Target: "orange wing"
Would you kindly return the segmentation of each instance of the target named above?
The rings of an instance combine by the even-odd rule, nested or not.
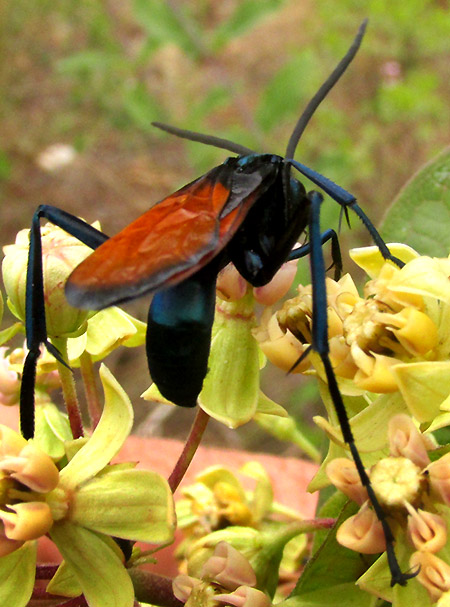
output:
[[[242,222],[258,194],[264,175],[249,174],[248,186],[243,188],[241,174],[237,193],[233,193],[234,170],[224,163],[157,204],[116,235],[101,245],[73,271],[66,285],[66,294],[70,303],[79,308],[100,309],[183,280],[205,265],[227,244]]]

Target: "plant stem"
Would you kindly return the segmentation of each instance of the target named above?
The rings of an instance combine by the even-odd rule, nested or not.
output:
[[[60,376],[65,404],[73,437],[76,439],[84,436],[84,432],[83,427],[76,390],[75,382],[73,377],[72,370],[58,361],[57,362],[58,371]],[[67,351],[67,338],[54,338],[52,341],[62,355],[63,360],[68,360]]]
[[[182,607],[184,604],[177,599],[173,593],[172,586],[172,579],[168,577],[151,573],[142,569],[131,567],[128,571],[134,587],[136,599],[143,602],[162,607]]]
[[[95,378],[94,368],[92,358],[88,352],[84,351],[80,357],[80,367],[88,409],[91,421],[92,431],[97,426],[101,416],[102,411],[102,407],[100,402],[100,398]]]
[[[48,580],[52,578],[55,574],[60,565],[57,564],[38,564],[36,567],[36,579],[41,579]]]
[[[173,493],[175,492],[186,472],[191,462],[198,447],[209,420],[210,416],[199,407],[184,448],[168,480],[169,485]]]

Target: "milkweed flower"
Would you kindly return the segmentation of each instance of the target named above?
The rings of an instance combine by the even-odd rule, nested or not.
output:
[[[388,427],[389,456],[382,458],[366,470],[373,488],[395,534],[397,550],[404,555],[409,555],[409,565],[413,571],[421,567],[416,579],[409,580],[408,584],[422,584],[428,590],[431,600],[435,601],[450,590],[450,565],[446,549],[450,519],[450,494],[445,490],[446,479],[450,479],[450,453],[431,463],[429,451],[432,444],[429,438],[420,433],[410,416],[399,414],[391,418]],[[384,553],[385,539],[381,523],[367,500],[363,502],[365,489],[355,474],[353,461],[340,457],[327,465],[327,472],[332,483],[361,506],[358,512],[344,521],[337,531],[337,541],[348,548],[366,554]],[[388,564],[384,554],[362,577],[358,583],[362,588],[386,598],[390,591],[377,582],[385,569],[388,580]]]
[[[44,283],[46,323],[49,336],[65,336],[78,333],[84,329],[86,320],[91,313],[71,307],[65,298],[64,287],[67,278],[73,269],[91,253],[91,249],[74,237],[69,236],[65,231],[48,223],[41,227],[42,257]],[[3,247],[4,257],[2,265],[3,280],[8,299],[8,304],[14,315],[21,321],[25,322],[25,301],[26,277],[29,249],[29,236],[30,230],[25,229],[18,232],[15,243]]]
[[[431,421],[446,408],[445,399],[450,393],[450,382],[439,382],[437,375],[442,379],[449,375],[450,327],[448,322],[450,298],[450,260],[421,257],[406,245],[388,245],[391,251],[406,262],[403,269],[384,261],[376,247],[353,249],[351,256],[369,275],[370,279],[364,287],[364,295],[360,296],[351,277],[347,274],[338,281],[326,278],[328,305],[328,331],[331,361],[342,391],[354,394],[357,389],[378,394],[400,392],[411,412],[420,421]],[[311,345],[312,307],[312,287],[299,285],[297,297],[287,301],[271,319],[264,318],[257,337],[266,356],[276,364],[286,369],[292,368],[303,351]],[[314,372],[325,379],[319,356],[312,352],[308,358],[309,362],[302,361],[299,371],[309,373]],[[438,394],[432,395],[431,384],[444,383]],[[421,386],[419,393],[411,388],[413,384]],[[298,340],[298,346],[293,346],[292,337]],[[289,339],[282,339],[282,335],[288,335]]]
[[[31,441],[27,441],[17,433],[5,426],[0,426],[0,519],[1,523],[0,538],[0,555],[5,556],[23,545],[26,541],[36,539],[49,531],[53,523],[50,506],[45,502],[45,498],[59,483],[59,471],[49,456],[34,445]]]
[[[199,578],[185,575],[178,576],[174,579],[173,588],[175,596],[189,607],[200,605],[213,607],[218,604],[236,607],[270,607],[271,601],[265,593],[255,588],[257,581],[255,573],[249,562],[241,553],[226,542],[222,541],[217,544],[212,555],[205,562],[199,574]]]
[[[15,607],[26,607],[33,588],[36,559],[34,540],[48,534],[63,555],[64,561],[47,587],[48,593],[71,597],[83,594],[90,605],[112,604],[123,607],[133,604],[134,592],[131,581],[123,563],[123,555],[112,537],[165,545],[173,539],[175,519],[172,495],[166,480],[156,473],[146,470],[137,470],[134,463],[113,465],[109,462],[118,452],[131,429],[133,419],[132,408],[128,398],[106,367],[101,367],[100,374],[105,394],[105,406],[99,423],[90,438],[66,444],[66,461],[60,460],[63,467],[59,470],[49,456],[37,447],[34,440],[27,441],[8,428],[1,428],[0,459],[0,522],[0,579],[2,596],[13,596]],[[27,590],[19,597],[17,588],[25,583]],[[9,576],[2,576],[2,572],[10,571]]]

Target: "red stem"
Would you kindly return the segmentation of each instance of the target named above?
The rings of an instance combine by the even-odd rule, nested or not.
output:
[[[173,493],[175,492],[184,476],[192,460],[199,445],[209,420],[210,416],[199,407],[188,437],[182,452],[168,480],[169,485]]]

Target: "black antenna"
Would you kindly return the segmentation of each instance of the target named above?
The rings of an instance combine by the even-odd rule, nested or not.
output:
[[[286,158],[289,159],[293,158],[297,146],[302,134],[315,111],[334,85],[335,85],[350,64],[357,52],[359,48],[367,26],[368,19],[364,19],[352,44],[346,54],[310,101],[298,121],[290,137],[286,151]],[[212,135],[200,133],[159,122],[151,122],[153,126],[178,137],[223,149],[242,156],[257,153],[251,149],[226,139]]]
[[[345,56],[341,60],[327,79],[322,85],[310,101],[298,121],[292,133],[287,146],[285,159],[293,159],[297,146],[302,135],[313,114],[332,88],[338,81],[342,75],[346,70],[356,54],[359,48],[367,26],[368,19],[365,19],[360,26],[357,34]]]
[[[191,141],[198,142],[216,147],[217,148],[224,149],[233,153],[244,156],[257,153],[249,148],[225,139],[208,134],[204,134],[184,129],[158,122],[151,122],[152,125],[164,131],[174,135]]]

